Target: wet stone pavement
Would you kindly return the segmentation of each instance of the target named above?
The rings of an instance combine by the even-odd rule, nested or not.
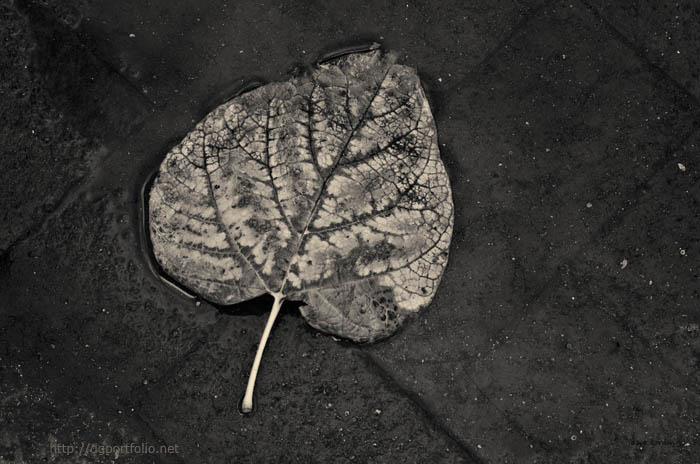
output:
[[[1,0],[0,5],[0,135],[0,463],[80,462],[186,463],[371,462],[522,463],[700,462],[700,76],[700,7],[694,2],[507,1],[463,2],[218,2]],[[337,341],[306,326],[295,305],[285,304],[266,350],[256,390],[257,411],[247,417],[236,412],[272,298],[224,311],[186,297],[153,275],[141,235],[141,187],[166,154],[206,113],[249,83],[282,80],[334,49],[376,41],[398,53],[401,62],[417,68],[431,101],[455,202],[455,227],[448,267],[433,303],[391,339],[364,347]],[[171,452],[105,452],[131,442],[171,448]]]

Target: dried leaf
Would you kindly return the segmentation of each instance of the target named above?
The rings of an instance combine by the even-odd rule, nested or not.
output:
[[[237,97],[215,109],[166,155],[150,194],[150,232],[156,259],[167,273],[211,301],[231,305],[270,292],[276,299],[276,306],[283,299],[304,300],[301,313],[311,325],[323,331],[364,343],[391,335],[406,317],[428,304],[434,296],[447,261],[453,223],[453,206],[448,178],[440,157],[433,117],[416,72],[378,51],[351,54],[321,65],[308,74],[285,82],[269,84]]]

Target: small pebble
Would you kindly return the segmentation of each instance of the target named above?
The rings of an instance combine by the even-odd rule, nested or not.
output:
[[[680,170],[680,171],[685,172],[686,170],[686,168],[684,164],[680,163],[677,164],[677,165]]]

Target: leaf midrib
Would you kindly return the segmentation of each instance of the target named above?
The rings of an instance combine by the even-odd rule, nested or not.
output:
[[[310,212],[303,230],[299,237],[295,252],[291,256],[289,265],[285,273],[283,281],[278,292],[283,294],[288,280],[292,265],[298,256],[310,225],[316,214],[322,197],[330,180],[333,176],[350,143],[356,135],[359,128],[365,123],[368,112],[377,96],[380,92],[384,82],[394,64],[392,63],[387,68],[384,74],[378,84],[356,125],[351,131],[338,155],[327,175],[323,181]]]
[[[311,223],[315,217],[322,198],[330,180],[333,176],[350,143],[354,138],[360,128],[366,121],[368,112],[381,90],[382,86],[394,64],[389,65],[374,91],[357,123],[348,136],[333,165],[324,179],[315,200],[304,227],[299,236],[295,252],[291,255],[289,265],[286,269],[282,283],[276,292],[270,289],[265,280],[243,252],[237,242],[232,238],[228,229],[223,221],[222,216],[214,191],[210,175],[207,169],[205,136],[202,140],[202,151],[203,167],[207,184],[208,194],[211,199],[218,223],[221,225],[230,248],[235,251],[253,271],[267,292],[271,294],[277,293],[284,295],[284,290],[287,283],[291,269],[298,255]],[[290,223],[279,200],[270,171],[269,173],[275,195],[275,201],[288,223]],[[267,156],[267,164],[269,170],[269,135],[266,126],[266,141],[265,148]],[[269,103],[267,113],[269,122]]]

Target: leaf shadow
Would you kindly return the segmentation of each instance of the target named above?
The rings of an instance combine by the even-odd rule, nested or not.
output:
[[[376,38],[366,37],[362,37],[351,41],[345,41],[333,44],[320,50],[319,57],[316,61],[315,65],[326,63],[350,54],[369,52],[383,47],[381,44]]]
[[[223,314],[231,316],[261,316],[269,313],[273,305],[274,299],[270,294],[265,294],[255,298],[239,303],[231,305],[223,305],[212,302],[202,299]],[[302,317],[298,309],[305,303],[302,301],[295,301],[285,300],[280,309],[280,316],[287,315],[295,317]]]
[[[227,86],[219,91],[210,96],[206,100],[200,107],[198,114],[198,120],[202,120],[212,111],[216,108],[228,102],[241,95],[252,91],[269,83],[266,79],[260,76],[251,76],[249,78],[239,81],[232,85]],[[181,138],[177,140],[183,140]]]

